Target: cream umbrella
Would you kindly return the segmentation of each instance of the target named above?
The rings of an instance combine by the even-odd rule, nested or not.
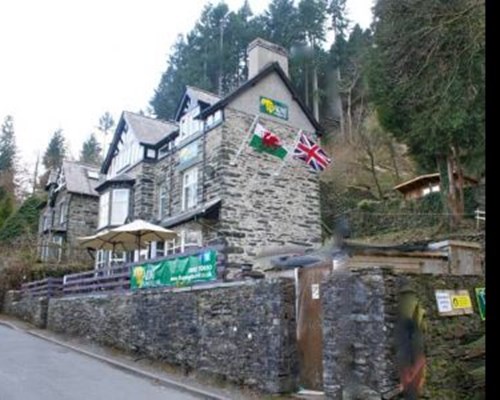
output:
[[[148,243],[155,241],[164,241],[178,238],[178,234],[171,230],[166,229],[160,226],[152,224],[146,221],[139,219],[132,222],[110,230],[101,236],[100,239],[109,243],[119,243],[120,245],[129,249],[139,249],[147,247]]]
[[[89,249],[100,250],[100,249],[116,251],[131,251],[136,249],[136,244],[124,243],[120,241],[111,239],[106,239],[105,236],[111,231],[107,230],[91,236],[78,237],[77,240],[81,246]]]

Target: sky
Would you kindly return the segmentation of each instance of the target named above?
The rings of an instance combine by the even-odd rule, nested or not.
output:
[[[0,9],[0,121],[8,114],[13,116],[17,145],[20,150],[20,162],[24,168],[33,171],[37,154],[42,156],[54,131],[63,129],[71,157],[78,158],[81,145],[97,127],[100,116],[108,110],[117,122],[122,110],[134,111],[146,110],[163,72],[166,68],[169,51],[178,34],[191,30],[208,0],[184,0],[180,2],[165,0],[0,0]],[[348,18],[367,29],[371,21],[372,0],[347,0]],[[252,11],[257,14],[266,9],[271,0],[249,0]],[[224,0],[232,11],[242,6],[244,0]]]

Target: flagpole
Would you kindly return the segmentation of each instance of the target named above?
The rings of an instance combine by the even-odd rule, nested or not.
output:
[[[295,148],[297,143],[300,139],[300,136],[303,131],[304,130],[300,129],[299,130],[297,134],[296,139],[293,143],[294,143],[294,145],[291,152],[287,147],[287,155],[284,159],[277,171],[272,174],[276,177],[281,173],[281,172],[283,168],[287,162],[288,158],[294,156],[291,154]]]
[[[259,115],[256,115],[249,129],[246,137],[242,142],[234,158],[234,159],[229,162],[230,165],[235,165],[236,161],[239,157],[246,143],[247,143],[253,132],[253,130],[259,118]]]

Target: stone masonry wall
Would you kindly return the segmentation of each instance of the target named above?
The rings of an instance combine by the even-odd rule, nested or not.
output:
[[[220,231],[238,251],[229,258],[229,262],[252,262],[260,247],[290,244],[310,245],[319,243],[321,239],[321,223],[319,199],[319,176],[303,162],[290,160],[282,168],[282,160],[267,154],[257,152],[248,145],[244,147],[236,161],[235,157],[242,143],[246,138],[254,116],[225,107],[225,122],[222,127],[223,147],[222,194],[223,202],[220,218]],[[279,136],[285,146],[291,149],[297,139],[298,129],[261,116],[259,122]],[[272,174],[280,170],[278,177]]]
[[[295,388],[297,369],[297,359],[295,341],[294,281],[282,278],[275,280],[230,284],[210,289],[188,290],[184,289],[149,291],[141,291],[126,294],[100,295],[51,299],[48,316],[48,329],[58,332],[86,337],[97,342],[184,367],[186,371],[194,369],[241,384],[251,386],[270,393],[289,391]]]
[[[31,323],[40,328],[45,328],[47,320],[48,298],[46,297],[40,297],[22,296],[22,292],[11,290],[6,293],[3,306],[3,312],[8,315],[14,316]]]
[[[484,278],[476,275],[462,276],[415,274],[396,274],[389,269],[371,268],[356,271],[334,274],[323,283],[321,289],[324,314],[323,319],[324,353],[323,357],[325,394],[328,399],[365,399],[398,398],[399,377],[397,369],[395,331],[399,293],[403,286],[411,287],[416,293],[420,303],[424,310],[427,329],[425,337],[426,376],[423,399],[470,399],[473,385],[469,373],[474,366],[467,359],[468,344],[484,336],[484,323],[480,319],[474,292],[474,287],[484,287]],[[473,304],[474,314],[449,317],[438,316],[435,295],[436,289],[468,289]],[[481,364],[481,358],[473,362]]]

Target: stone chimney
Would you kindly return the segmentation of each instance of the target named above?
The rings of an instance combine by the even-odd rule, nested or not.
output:
[[[273,62],[278,62],[278,63],[288,77],[288,52],[282,47],[276,44],[267,41],[261,38],[257,38],[249,44],[247,49],[248,63],[248,79],[252,78],[256,75],[263,69]]]

